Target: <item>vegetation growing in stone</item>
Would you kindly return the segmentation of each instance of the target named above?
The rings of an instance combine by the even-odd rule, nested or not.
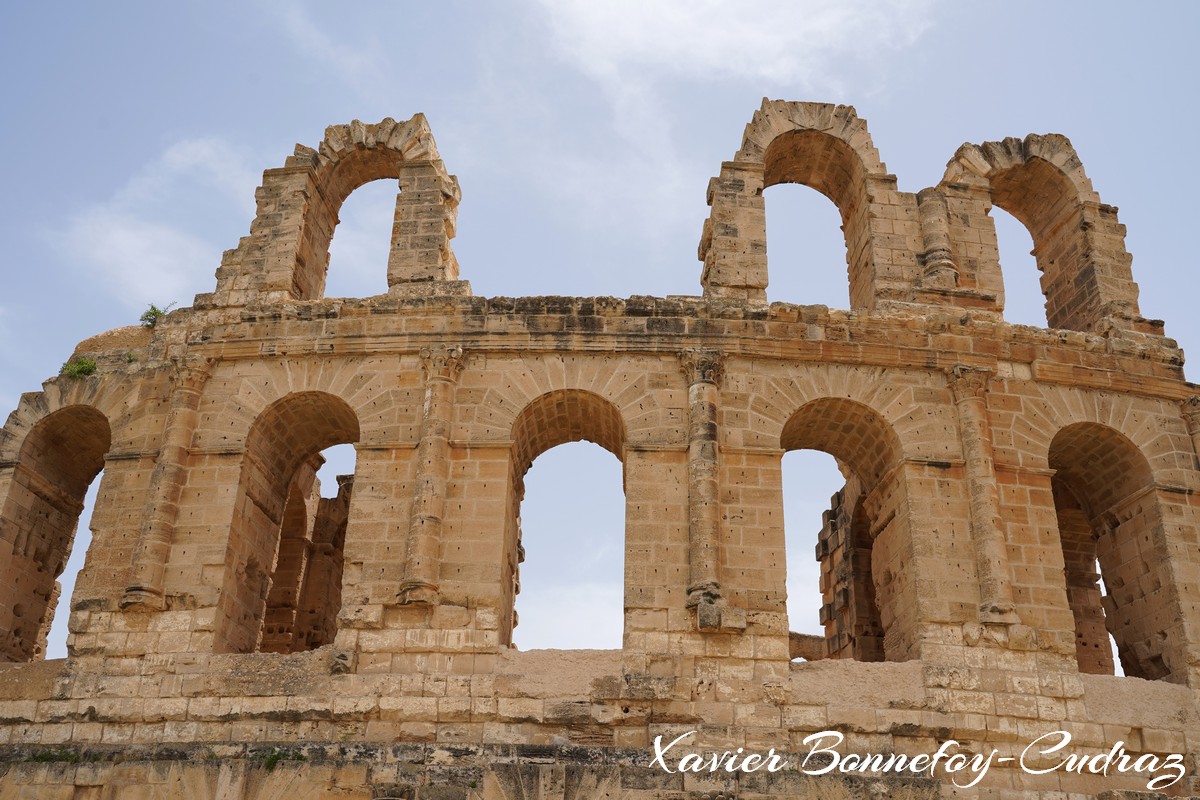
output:
[[[60,375],[77,379],[86,377],[95,373],[97,369],[97,365],[95,361],[84,356],[75,356],[63,364],[60,370]]]
[[[140,316],[139,320],[142,326],[148,328],[153,329],[158,324],[159,320],[167,314],[176,303],[173,302],[161,308],[154,304],[149,304],[148,309]]]

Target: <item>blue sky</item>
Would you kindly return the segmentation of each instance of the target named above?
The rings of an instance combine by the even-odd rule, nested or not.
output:
[[[738,148],[743,127],[763,97],[853,104],[866,120],[882,157],[906,192],[934,185],[959,144],[1048,131],[1070,136],[1102,200],[1120,207],[1144,315],[1162,319],[1187,352],[1200,352],[1190,144],[1198,127],[1197,4],[1180,2],[1138,7],[1113,2],[977,4],[942,2],[643,0],[320,4],[308,2],[7,3],[0,12],[0,64],[8,78],[0,89],[4,282],[0,297],[0,408],[5,411],[57,370],[79,339],[135,321],[147,303],[188,305],[195,293],[211,290],[220,255],[248,231],[261,170],[280,165],[297,142],[316,146],[327,124],[427,114],[443,157],[464,188],[455,251],[476,295],[698,294],[700,269],[695,257],[707,181]],[[776,187],[768,193],[772,299],[846,306],[844,255],[833,205],[804,187]],[[591,468],[578,463],[579,446],[543,455],[530,474],[525,526],[531,542],[544,523],[549,573],[561,574],[566,561],[584,561],[586,576],[619,573],[619,514],[577,531],[564,519],[537,522],[533,499],[544,496],[547,516],[580,502],[580,485],[594,478],[611,487],[596,502],[619,504],[619,464],[597,448]],[[362,296],[384,291],[387,236],[394,190],[375,183],[350,196],[334,241],[328,294]],[[576,643],[553,638],[578,614],[621,602],[611,581],[539,582],[531,559],[523,605],[543,591],[561,615],[540,623],[522,606],[527,625],[523,646]],[[835,480],[827,462],[815,472],[789,466],[789,520],[801,519],[795,552],[810,565],[812,536]],[[1001,251],[1013,319],[1038,320],[1036,279],[1023,230],[1004,228]],[[794,571],[809,584],[793,593],[815,595],[810,572]],[[589,477],[539,484],[548,473]],[[567,588],[596,584],[566,603]],[[612,618],[581,627],[613,631]],[[587,559],[567,556],[587,541]]]

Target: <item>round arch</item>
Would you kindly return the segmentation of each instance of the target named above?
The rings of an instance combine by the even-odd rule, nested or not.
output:
[[[87,489],[104,466],[105,457],[112,445],[112,431],[108,418],[93,406],[68,405],[46,415],[32,426],[21,444],[0,521],[0,614],[0,660],[25,661],[45,654],[42,650],[52,611],[50,603],[70,552]]]
[[[1186,680],[1186,659],[1178,644],[1184,641],[1178,595],[1166,555],[1163,513],[1151,464],[1137,445],[1117,429],[1094,422],[1077,422],[1061,428],[1051,440],[1046,458],[1051,469],[1056,519],[1064,556],[1064,578],[1076,626],[1077,658],[1082,672],[1112,673],[1112,663],[1106,652],[1110,633],[1126,675],[1150,679]],[[1107,593],[1102,595],[1096,580],[1102,576]]]
[[[289,393],[262,410],[247,435],[225,559],[225,571],[218,611],[216,650],[231,652],[249,652],[260,646],[264,619],[280,542],[287,532],[289,498],[293,504],[312,482],[319,453],[332,445],[358,442],[360,435],[359,419],[352,408],[340,397],[316,390]]]

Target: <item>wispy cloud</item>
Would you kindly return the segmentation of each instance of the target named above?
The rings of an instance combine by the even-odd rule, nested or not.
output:
[[[176,143],[130,178],[110,199],[76,213],[57,244],[77,266],[100,278],[93,285],[106,287],[117,301],[131,308],[143,308],[147,303],[190,302],[190,295],[206,289],[219,262],[221,251],[233,243],[217,242],[190,232],[187,217],[205,205],[232,208],[249,219],[254,213],[253,190],[259,180],[242,153],[220,139],[191,139]]]
[[[843,55],[861,61],[863,54],[888,55],[911,45],[929,25],[930,0],[801,0],[782,4],[773,0],[662,0],[652,3],[629,0],[596,3],[589,0],[538,0],[548,16],[558,50],[590,75],[607,83],[624,81],[647,70],[687,77],[708,78],[720,76],[796,84],[805,89],[819,89],[837,82]]]
[[[379,39],[373,35],[352,42],[335,40],[324,28],[316,24],[302,6],[292,3],[273,2],[268,4],[282,17],[285,33],[296,52],[319,63],[359,95],[367,99],[382,100],[390,84],[384,77],[393,73],[388,67],[389,61],[387,53]]]

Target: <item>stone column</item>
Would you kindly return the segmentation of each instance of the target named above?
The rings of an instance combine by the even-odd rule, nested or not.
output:
[[[1193,395],[1181,402],[1182,413],[1189,434],[1192,440],[1195,452],[1200,458],[1200,396]]]
[[[938,189],[928,188],[920,191],[917,196],[920,222],[923,238],[924,250],[919,256],[923,269],[919,282],[921,286],[928,288],[953,289],[958,283],[958,270],[952,257],[949,223],[949,212],[945,196]]]
[[[133,558],[131,581],[120,601],[121,608],[138,607],[160,610],[165,609],[164,574],[178,514],[178,508],[186,476],[190,444],[198,423],[199,400],[210,374],[211,359],[196,359],[177,365],[163,439],[151,479]]]
[[[1000,500],[993,459],[993,444],[986,402],[987,385],[991,375],[990,370],[957,365],[947,371],[949,384],[955,399],[966,464],[972,535],[981,599],[980,620],[984,622],[1019,623],[1011,592],[1009,563],[1000,520]]]
[[[720,382],[723,372],[723,357],[719,351],[711,349],[687,349],[680,353],[681,365],[688,381],[688,483],[689,511],[689,578],[687,607],[698,607],[702,628],[713,627],[704,624],[706,606],[714,606],[721,596],[717,569],[718,561],[720,511],[718,480],[717,409]]]
[[[452,414],[454,387],[464,365],[462,348],[457,346],[422,348],[420,356],[425,382],[424,404],[420,439],[416,452],[417,466],[406,551],[404,577],[398,593],[399,604],[423,603],[436,604],[438,600],[438,575],[440,564],[441,531],[450,466],[449,457],[449,431]]]

